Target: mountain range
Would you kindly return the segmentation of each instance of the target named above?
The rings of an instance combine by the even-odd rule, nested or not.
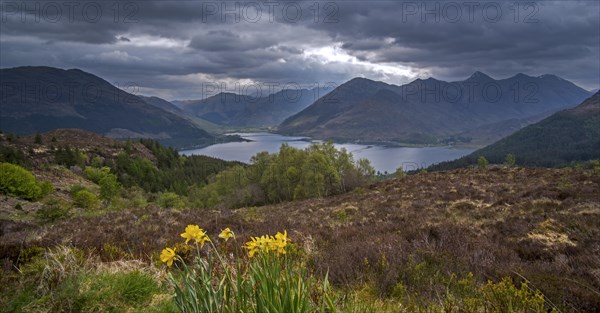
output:
[[[313,89],[285,89],[266,96],[255,96],[241,95],[233,93],[222,93],[200,100],[175,101],[175,103],[184,111],[189,115],[205,120],[218,125],[230,127],[266,127],[277,126],[287,118],[301,111],[313,103],[319,98],[329,91],[325,88],[315,88]]]
[[[493,142],[533,122],[538,121],[559,110],[573,106],[590,96],[589,92],[568,81],[553,75],[535,77],[519,74],[506,79],[496,80],[480,72],[476,72],[465,81],[447,82],[434,79],[418,79],[406,85],[398,86],[361,78],[355,78],[340,86],[299,113],[286,119],[277,130],[283,134],[307,136],[320,139],[332,139],[341,141],[388,142],[432,144],[462,142],[482,145]]]
[[[171,144],[186,142],[202,145],[214,142],[215,137],[188,120],[167,110],[149,104],[139,97],[119,89],[98,76],[76,69],[67,70],[49,67],[18,67],[14,68],[0,69],[1,82],[0,107],[0,127],[2,131],[20,134],[30,134],[36,132],[44,132],[60,128],[79,128],[102,134],[114,138],[152,138]]]
[[[507,137],[502,139],[495,143],[478,150],[469,155],[454,161],[446,162],[430,167],[434,169],[447,169],[470,166],[477,163],[478,157],[483,156],[492,163],[499,164],[503,163],[506,155],[513,154],[518,165],[551,167],[568,165],[572,162],[586,161],[600,158],[600,91],[576,107],[560,111],[537,123],[528,126]]]
[[[590,96],[589,92],[568,81],[553,75],[535,77],[519,74],[506,79],[496,80],[478,71],[465,80],[454,82],[446,82],[434,79],[418,79],[406,85],[398,86],[361,78],[352,79],[331,91],[325,88],[305,89],[285,89],[264,97],[254,97],[222,92],[206,99],[170,102],[160,98],[134,95],[118,88],[98,76],[76,69],[67,70],[49,67],[18,67],[0,70],[2,79],[0,89],[0,130],[20,134],[28,134],[62,128],[80,128],[115,138],[153,138],[172,145],[205,145],[215,142],[215,132],[236,128],[278,127],[279,133],[342,141],[408,143],[418,144],[463,143],[478,145],[490,144],[556,112],[573,106]]]

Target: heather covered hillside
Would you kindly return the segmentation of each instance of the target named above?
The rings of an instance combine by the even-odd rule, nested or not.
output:
[[[284,275],[308,275],[303,288],[318,293],[306,299],[309,311],[317,311],[324,296],[333,299],[332,307],[341,312],[387,312],[453,309],[498,312],[598,311],[599,267],[600,179],[598,168],[533,169],[513,167],[499,167],[404,175],[399,171],[396,178],[356,188],[338,195],[258,206],[204,208],[191,206],[192,193],[184,194],[144,191],[120,182],[121,191],[112,198],[103,198],[104,182],[94,182],[93,172],[77,173],[76,168],[48,164],[29,168],[38,180],[51,182],[56,190],[33,201],[6,193],[1,202],[1,248],[4,267],[2,306],[9,309],[50,307],[57,311],[74,307],[91,312],[97,310],[133,311],[150,310],[164,313],[175,309],[172,287],[160,286],[183,265],[177,261],[170,267],[161,263],[169,257],[160,251],[166,247],[175,247],[174,253],[192,264],[196,254],[179,237],[188,224],[199,225],[212,243],[205,242],[198,258],[206,258],[208,251],[240,251],[240,264],[252,264],[262,256],[248,258],[242,245],[254,236],[285,231],[290,240],[283,266],[300,266],[309,272],[291,272]],[[155,146],[132,143],[131,152],[161,158]],[[235,232],[236,239],[227,241],[217,236],[226,227]],[[119,296],[121,290],[134,282],[140,288],[127,291],[130,297]],[[103,289],[104,293],[90,293],[89,284]],[[16,143],[29,140],[32,146],[35,137],[13,139]],[[125,172],[108,171],[120,179]],[[92,207],[88,205],[95,195],[98,199]]]

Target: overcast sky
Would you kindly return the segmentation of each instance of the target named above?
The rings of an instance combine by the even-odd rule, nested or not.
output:
[[[598,1],[538,1],[532,2],[494,1],[368,1],[272,1],[268,2],[164,1],[125,2],[107,1],[2,1],[0,24],[0,64],[2,68],[29,65],[43,65],[64,68],[79,68],[100,76],[118,86],[134,83],[140,88],[134,92],[163,97],[169,100],[201,98],[206,87],[221,83],[230,91],[236,91],[235,82],[245,87],[255,84],[298,84],[309,87],[334,82],[339,84],[357,76],[398,84],[432,76],[444,80],[463,80],[478,70],[496,78],[506,78],[520,72],[535,76],[547,73],[556,74],[589,90],[600,87],[600,6]]]

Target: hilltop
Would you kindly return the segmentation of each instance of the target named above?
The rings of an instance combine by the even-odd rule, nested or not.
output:
[[[113,138],[153,138],[172,145],[205,145],[215,141],[215,137],[199,127],[191,121],[173,113],[173,108],[163,108],[146,103],[142,98],[120,89],[99,77],[78,69],[67,70],[50,67],[29,67],[21,67],[0,69],[3,87],[0,96],[0,125],[3,132],[27,135],[37,132],[45,132],[60,128],[80,128]]]

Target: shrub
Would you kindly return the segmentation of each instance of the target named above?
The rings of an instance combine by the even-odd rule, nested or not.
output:
[[[69,167],[69,166],[82,165],[86,163],[87,159],[87,155],[78,149],[71,149],[68,145],[66,148],[60,147],[54,151],[54,158],[56,163],[62,165]]]
[[[481,156],[478,159],[478,167],[482,169],[488,168],[487,167],[489,163],[487,159],[485,157]]]
[[[148,203],[147,196],[143,189],[134,186],[125,190],[121,193],[123,197],[127,200],[127,207],[142,208],[147,207]]]
[[[0,163],[0,192],[10,195],[18,196],[28,200],[34,200],[39,198],[52,190],[52,185],[49,183],[39,183],[33,174],[20,166],[7,163]]]
[[[84,171],[85,177],[95,183],[98,184],[102,178],[103,178],[108,174],[110,173],[110,168],[108,167],[97,168],[93,167],[86,167]]]
[[[505,165],[506,165],[510,167],[514,166],[516,162],[515,156],[512,154],[507,154],[505,158]]]
[[[70,191],[71,196],[73,196],[78,192],[82,190],[86,190],[87,189],[83,186],[78,184],[71,186],[69,191]]]
[[[11,163],[16,165],[25,166],[27,163],[26,158],[24,154],[21,150],[8,146],[2,145],[0,145],[0,162],[4,162]]]
[[[406,176],[406,174],[403,169],[402,167],[398,167],[395,172],[394,175],[394,177],[398,178]]]
[[[484,286],[480,288],[481,298],[485,301],[487,308],[489,308],[491,312],[547,312],[545,305],[545,300],[543,294],[538,291],[534,291],[525,284],[524,282],[519,289],[513,283],[511,278],[503,278],[499,283],[494,283],[490,281]],[[557,312],[553,310],[552,312]]]
[[[38,131],[35,135],[34,139],[34,143],[38,144],[42,144],[42,137],[40,133]]]
[[[116,176],[112,174],[107,174],[102,178],[101,178],[99,182],[100,188],[100,197],[105,200],[109,201],[115,197],[119,189],[119,185]]]
[[[180,196],[172,192],[163,192],[165,193],[161,193],[157,201],[159,206],[166,208],[181,208],[185,206],[185,202],[182,200]]]
[[[50,182],[46,181],[41,181],[43,182],[39,182],[39,186],[41,190],[41,196],[44,196],[49,194],[54,191],[54,187],[53,186]]]
[[[102,166],[104,163],[104,162],[103,158],[99,156],[95,156],[91,161],[91,166],[94,168],[102,168]]]
[[[104,200],[111,201],[117,194],[121,185],[118,182],[117,178],[114,174],[110,173],[111,169],[108,167],[97,168],[93,167],[85,167],[84,173],[87,178],[100,186],[100,197]]]
[[[54,222],[60,219],[67,217],[72,207],[68,203],[63,200],[56,198],[51,198],[44,203],[42,207],[37,213],[38,218],[45,222]]]
[[[85,209],[93,209],[97,207],[99,203],[99,200],[95,194],[85,189],[76,192],[73,196],[74,203],[75,205]]]

